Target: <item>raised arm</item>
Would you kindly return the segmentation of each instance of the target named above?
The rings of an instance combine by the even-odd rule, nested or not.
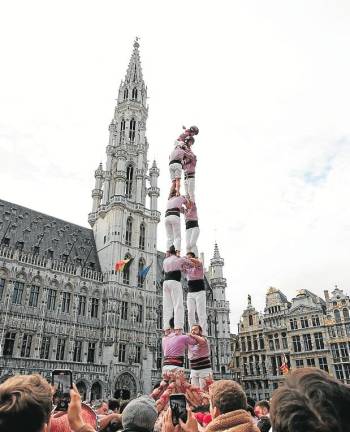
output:
[[[190,333],[187,335],[189,336],[194,339],[195,339],[196,343],[197,343],[202,346],[207,344],[205,343],[207,343],[205,338],[201,336]]]

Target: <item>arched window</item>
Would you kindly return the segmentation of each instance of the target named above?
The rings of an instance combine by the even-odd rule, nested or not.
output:
[[[126,124],[124,119],[122,119],[120,127],[120,143],[124,140],[125,136],[125,128]]]
[[[145,263],[144,258],[140,258],[139,260],[138,269],[138,286],[139,288],[143,288],[144,282],[144,277],[141,273],[143,270],[145,266]]]
[[[125,194],[127,198],[131,198],[132,196],[132,192],[133,174],[133,166],[131,165],[130,164],[127,168],[126,179],[126,183]]]
[[[344,320],[349,320],[349,310],[346,308],[343,309],[343,314]]]
[[[128,99],[128,88],[125,88],[124,91],[124,100]]]
[[[137,88],[133,88],[132,93],[132,100],[136,101],[137,99],[137,97],[138,93]]]
[[[140,227],[139,244],[139,249],[144,250],[145,250],[145,227],[144,223],[141,223]]]
[[[129,285],[130,281],[130,265],[128,265],[124,268],[123,273],[123,283]],[[130,254],[126,254],[124,258],[124,260],[131,258]]]
[[[249,326],[252,326],[253,324],[253,316],[251,315],[249,315]]]
[[[340,311],[338,310],[334,310],[334,315],[336,323],[337,322],[341,322],[341,320]]]
[[[130,217],[128,217],[126,224],[125,245],[126,244],[127,246],[131,246],[132,234],[132,218]]]
[[[134,142],[135,140],[136,123],[135,119],[131,119],[130,122],[129,137],[131,142]]]

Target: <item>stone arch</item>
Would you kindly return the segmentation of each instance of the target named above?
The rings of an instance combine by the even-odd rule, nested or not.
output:
[[[137,381],[133,375],[129,372],[122,372],[117,378],[115,382],[114,389],[114,397],[118,399],[129,400],[137,395]]]
[[[2,277],[6,279],[9,277],[9,272],[7,268],[3,267],[1,267],[0,270],[0,277]]]
[[[82,401],[85,401],[87,398],[87,392],[88,386],[86,382],[83,380],[81,379],[76,382],[76,384],[77,388],[80,394]]]
[[[102,397],[102,386],[101,382],[97,381],[96,381],[92,384],[91,389],[91,394],[90,399],[93,400],[101,399]]]

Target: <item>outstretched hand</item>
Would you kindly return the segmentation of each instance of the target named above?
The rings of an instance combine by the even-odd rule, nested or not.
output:
[[[70,427],[72,430],[74,432],[78,431],[84,424],[83,418],[82,417],[81,402],[81,398],[77,388],[73,383],[73,388],[70,390],[70,394],[71,400],[68,406],[68,409],[67,414]]]
[[[174,426],[172,420],[172,412],[170,407],[169,406],[163,418],[163,423],[162,432],[180,432],[180,430],[181,430],[179,425]]]
[[[187,420],[185,424],[180,418],[179,420],[181,427],[184,432],[198,432],[198,424],[196,419],[194,415],[190,409],[187,409]]]

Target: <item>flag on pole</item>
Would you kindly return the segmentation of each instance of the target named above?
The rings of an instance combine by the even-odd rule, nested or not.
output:
[[[282,359],[282,363],[280,367],[280,369],[283,375],[285,375],[289,373],[289,371],[288,362],[286,357],[285,354],[283,354]]]
[[[150,265],[146,267],[145,267],[139,271],[138,275],[143,279],[145,279],[153,263],[153,260]]]
[[[130,257],[130,258],[122,260],[117,261],[115,265],[115,271],[117,272],[121,272],[127,270],[134,258]]]

